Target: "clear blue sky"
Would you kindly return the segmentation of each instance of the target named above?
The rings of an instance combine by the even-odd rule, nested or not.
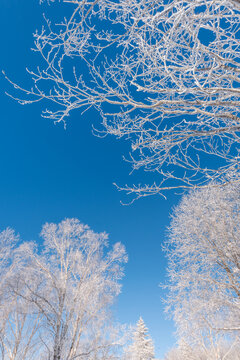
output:
[[[129,257],[122,291],[115,308],[115,314],[120,322],[134,324],[142,316],[155,343],[157,356],[161,357],[174,343],[173,324],[165,318],[161,301],[162,292],[158,284],[164,281],[166,262],[161,247],[169,220],[170,208],[180,199],[171,193],[166,200],[156,197],[142,199],[129,206],[122,206],[119,201],[124,199],[124,194],[118,192],[111,183],[116,182],[121,185],[132,182],[129,165],[122,160],[122,154],[128,155],[128,143],[111,138],[100,139],[93,136],[91,132],[91,125],[101,121],[97,113],[92,111],[84,114],[76,113],[72,114],[66,130],[60,125],[55,125],[49,120],[43,119],[40,114],[46,105],[42,103],[26,106],[21,106],[6,96],[3,91],[12,91],[9,85],[1,75],[0,86],[1,123],[0,140],[0,228],[13,227],[21,236],[23,240],[37,239],[43,222],[58,222],[67,217],[76,217],[96,231],[105,231],[109,233],[111,242],[121,241],[125,244]],[[0,68],[5,70],[10,77],[20,84],[27,85],[26,65],[30,68],[37,64],[38,59],[30,49],[33,45],[32,33],[42,25],[42,12],[47,10],[47,6],[41,7],[36,0],[1,0],[0,23],[1,45]]]

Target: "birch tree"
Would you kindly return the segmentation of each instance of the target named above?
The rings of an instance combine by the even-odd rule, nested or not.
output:
[[[87,226],[82,224],[76,219],[67,219],[58,224],[44,224],[41,235],[44,240],[42,244],[32,243],[22,243],[15,251],[13,267],[9,271],[7,282],[8,291],[12,298],[18,301],[22,310],[17,311],[15,306],[10,305],[11,319],[16,317],[25,326],[31,325],[34,332],[31,339],[31,348],[35,351],[21,358],[22,353],[18,351],[18,357],[12,357],[7,353],[3,360],[36,360],[65,360],[86,359],[90,360],[111,359],[113,355],[113,349],[118,346],[116,330],[110,326],[109,307],[120,290],[119,281],[123,274],[122,266],[126,259],[125,248],[119,243],[115,244],[111,250],[107,251],[108,242],[106,233],[95,233]],[[10,344],[14,336],[10,330],[6,328],[5,337]],[[28,338],[32,332],[27,331]],[[22,321],[25,315],[25,323]],[[13,330],[18,328],[14,325]]]
[[[0,314],[1,329],[0,336],[0,358],[3,360],[23,360],[36,359],[38,358],[39,344],[38,332],[41,325],[39,316],[32,316],[32,309],[23,301],[21,297],[12,294],[6,289],[7,293],[4,300],[1,305]]]
[[[191,192],[183,197],[179,205],[175,208],[169,230],[169,238],[166,245],[167,256],[169,261],[168,271],[169,279],[168,289],[170,293],[167,301],[168,305],[168,310],[172,311],[177,327],[179,336],[194,345],[199,341],[207,347],[211,346],[224,336],[228,337],[239,338],[240,330],[240,232],[240,191],[239,186],[229,185],[223,188],[213,187]]]
[[[164,358],[164,360],[222,360],[239,360],[239,355],[240,347],[235,343],[227,342],[225,343],[223,342],[218,344],[215,348],[206,348],[200,346],[192,348],[185,343],[179,344],[179,346],[171,349],[167,353]]]
[[[25,305],[21,298],[9,291],[8,281],[9,277],[14,275],[14,259],[13,254],[19,242],[19,237],[12,229],[8,228],[0,233],[0,358],[3,360],[25,360],[33,357],[38,348],[35,342],[35,336],[39,326],[38,317],[32,318],[29,312],[29,307]]]
[[[228,183],[230,172],[237,182],[239,178],[239,90],[240,0],[158,0],[121,0],[117,2],[110,0],[63,0],[49,2],[56,7],[55,14],[63,12],[64,18],[49,19],[42,30],[35,33],[35,49],[41,57],[41,63],[37,70],[28,70],[34,81],[34,88],[26,90],[16,85],[14,86],[26,92],[24,98],[19,100],[21,104],[42,100],[53,103],[43,115],[57,122],[65,122],[73,110],[84,111],[92,107],[96,108],[102,119],[103,128],[99,127],[98,135],[111,134],[131,141],[130,161],[134,170],[142,169],[156,174],[154,184],[133,185],[121,187],[138,196],[157,194],[163,194],[164,190],[171,188],[185,188],[203,186],[211,180]]]
[[[0,235],[0,304],[4,293],[4,285],[6,269],[11,265],[11,253],[16,245],[19,239],[19,238],[15,233],[13,229],[9,228],[7,228],[7,229],[1,232]]]

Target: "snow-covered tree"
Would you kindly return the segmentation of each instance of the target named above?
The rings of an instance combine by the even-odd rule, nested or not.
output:
[[[0,322],[1,326],[0,341],[2,352],[2,359],[7,360],[74,360],[78,358],[92,360],[111,359],[113,355],[113,350],[118,344],[116,331],[111,324],[109,316],[109,307],[116,296],[121,291],[119,281],[123,276],[122,265],[126,260],[125,248],[119,243],[115,244],[111,250],[107,251],[108,242],[106,233],[96,233],[76,219],[67,219],[58,224],[44,224],[41,234],[44,240],[42,244],[32,243],[22,243],[12,255],[13,261],[7,270],[5,283],[6,297],[1,303]]]
[[[205,184],[211,179],[220,179],[224,182],[228,181],[229,172],[236,175],[239,181],[239,88],[240,78],[239,63],[240,36],[240,0],[157,0],[92,0],[88,1],[76,0],[49,1],[56,9],[55,18],[49,20],[43,30],[35,34],[35,46],[43,61],[35,72],[30,71],[35,87],[25,91],[27,98],[19,101],[24,104],[31,101],[48,100],[55,105],[43,115],[57,122],[65,121],[73,110],[95,107],[102,116],[103,132],[131,140],[131,158],[133,169],[142,168],[147,171],[155,172],[156,176],[154,185],[125,187],[137,196],[161,193],[167,188],[188,187]],[[63,18],[58,17],[63,12]]]
[[[148,330],[141,316],[136,326],[136,328],[133,334],[132,344],[128,347],[126,359],[133,360],[150,360],[154,359],[154,349],[153,342],[149,335],[148,334]]]
[[[5,277],[6,270],[9,266],[11,263],[12,258],[11,257],[11,253],[16,245],[19,239],[19,238],[11,228],[6,229],[0,233],[0,303],[1,301],[1,296],[2,296],[1,292]]]
[[[186,195],[175,209],[172,217],[166,249],[169,262],[168,270],[169,278],[169,296],[167,300],[168,308],[172,311],[178,330],[179,336],[185,339],[191,344],[195,345],[200,341],[208,347],[212,344],[217,343],[223,335],[239,338],[240,330],[240,209],[240,188],[236,185],[229,185],[222,188],[214,187],[193,191]]]
[[[182,340],[177,347],[170,349],[165,356],[163,360],[239,360],[240,345],[235,342],[224,342],[220,341],[219,343],[214,346],[206,348],[204,345],[199,342],[199,345],[194,347],[189,346],[186,342]]]
[[[0,358],[4,360],[21,360],[32,359],[38,348],[35,342],[36,338],[35,338],[37,330],[39,330],[38,317],[31,318],[29,314],[29,307],[22,299],[11,292],[8,285],[9,276],[14,276],[14,258],[13,254],[19,240],[19,238],[12,229],[8,228],[0,233]]]

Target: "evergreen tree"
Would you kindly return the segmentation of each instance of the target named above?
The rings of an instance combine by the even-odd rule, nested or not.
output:
[[[137,324],[135,332],[133,334],[133,343],[129,346],[127,354],[127,359],[136,360],[150,360],[154,359],[154,349],[153,342],[149,335],[148,334],[148,330],[144,323],[143,318],[142,320],[141,316]]]

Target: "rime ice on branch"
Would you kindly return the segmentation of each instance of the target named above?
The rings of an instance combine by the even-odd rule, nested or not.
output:
[[[203,186],[211,180],[217,180],[224,183],[229,182],[229,177],[239,180],[239,121],[240,69],[239,65],[240,53],[240,0],[188,0],[184,1],[122,0],[118,1],[106,0],[85,1],[75,0],[63,0],[50,5],[58,7],[64,6],[71,10],[71,14],[62,20],[50,19],[42,31],[35,34],[35,46],[45,63],[35,71],[29,71],[35,86],[29,91],[24,90],[29,101],[47,100],[53,103],[55,110],[49,110],[43,115],[57,122],[66,121],[71,111],[78,109],[83,110],[93,107],[97,109],[102,118],[103,132],[131,140],[131,153],[130,160],[134,170],[142,168],[146,171],[155,172],[155,184],[149,185],[124,187],[131,193],[138,197],[154,194],[162,194],[165,189]],[[26,99],[19,102],[26,103]]]
[[[212,187],[194,191],[184,197],[173,213],[166,249],[169,262],[168,267],[169,283],[167,287],[169,291],[169,296],[167,300],[167,307],[172,313],[177,326],[179,337],[186,339],[191,344],[208,346],[219,340],[223,335],[227,340],[231,337],[239,342],[240,326],[240,204],[240,190],[239,185],[228,185],[224,187]]]
[[[119,281],[123,275],[123,270],[122,266],[127,260],[124,246],[117,242],[110,250],[106,249],[108,245],[106,233],[96,233],[76,219],[67,219],[58,224],[44,224],[41,235],[44,240],[40,247],[35,243],[23,243],[10,254],[5,252],[10,260],[6,263],[0,262],[0,274],[2,270],[1,266],[5,264],[5,275],[0,285],[0,358],[6,360],[71,360],[79,358],[86,360],[100,359],[109,360],[115,357],[115,352],[120,344],[117,329],[111,323],[109,313],[109,307],[120,291]],[[10,249],[16,238],[10,229],[0,234],[0,254],[3,245],[9,244],[7,251]]]

